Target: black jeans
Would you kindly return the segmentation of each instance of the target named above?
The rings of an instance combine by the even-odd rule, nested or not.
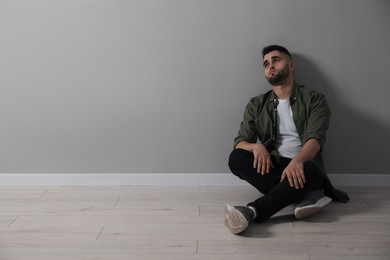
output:
[[[254,157],[252,153],[243,149],[234,149],[230,155],[229,160],[229,166],[233,174],[246,181],[265,195],[248,204],[256,209],[257,216],[255,220],[258,222],[264,221],[285,207],[293,203],[299,202],[306,195],[308,191],[316,189],[321,189],[323,179],[323,175],[315,164],[311,162],[304,163],[304,170],[306,183],[304,184],[304,188],[298,189],[290,186],[287,178],[282,182],[280,182],[283,170],[284,170],[292,159],[282,157],[278,158],[271,156],[274,167],[269,173],[262,175],[253,167],[253,163]]]

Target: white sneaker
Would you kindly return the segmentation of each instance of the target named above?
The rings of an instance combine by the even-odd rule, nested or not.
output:
[[[325,206],[331,202],[333,200],[329,197],[325,196],[323,192],[319,190],[313,190],[308,192],[308,193],[300,203],[296,206],[294,210],[294,214],[297,219],[302,219],[313,215],[317,213]]]
[[[254,218],[254,214],[252,210],[248,207],[240,206],[232,206],[228,204],[226,204],[225,209],[225,218],[224,223],[228,228],[231,233],[236,235],[242,232],[247,229],[252,222]]]

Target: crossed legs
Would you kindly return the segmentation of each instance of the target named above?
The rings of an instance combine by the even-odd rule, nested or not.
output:
[[[229,166],[233,174],[246,181],[262,193],[265,195],[246,205],[256,209],[256,221],[259,222],[264,221],[288,205],[301,201],[308,192],[312,190],[317,190],[321,189],[323,179],[323,175],[315,164],[311,162],[304,163],[304,169],[306,182],[303,188],[299,189],[290,186],[288,180],[286,179],[282,182],[280,182],[283,170],[284,170],[292,159],[286,158],[278,158],[272,157],[273,165],[275,166],[270,172],[263,175],[257,172],[253,165],[254,158],[252,153],[243,149],[234,149],[230,155],[229,160]]]

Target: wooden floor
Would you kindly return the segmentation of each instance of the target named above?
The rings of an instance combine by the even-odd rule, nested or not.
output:
[[[236,205],[245,204],[260,196],[251,186],[123,186],[84,187],[72,186],[70,187],[0,187],[0,260],[32,259],[47,260],[64,259],[68,260],[89,259],[119,260],[124,259],[150,260],[154,259],[181,260],[217,259],[238,260],[280,259],[297,260],[353,260],[390,260],[390,188],[376,188],[350,187],[343,189],[349,192],[351,200],[348,204],[342,204],[333,202],[320,213],[303,221],[295,220],[291,214],[293,209],[287,208],[265,223],[255,225],[242,236],[231,235],[223,224],[223,214],[225,201]]]

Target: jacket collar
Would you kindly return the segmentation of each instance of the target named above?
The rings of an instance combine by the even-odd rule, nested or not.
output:
[[[292,93],[289,99],[290,99],[290,104],[292,104],[297,100],[299,92],[299,86],[294,80],[294,84]],[[268,100],[271,104],[272,102],[275,108],[276,108],[278,104],[278,98],[274,91],[272,90]]]

